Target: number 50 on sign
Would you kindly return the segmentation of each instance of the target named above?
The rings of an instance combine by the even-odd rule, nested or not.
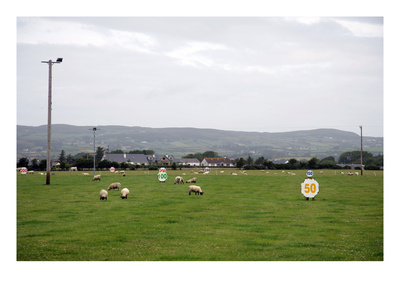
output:
[[[319,186],[318,182],[314,179],[305,179],[303,183],[301,185],[301,193],[307,198],[313,198],[318,194],[319,190]]]

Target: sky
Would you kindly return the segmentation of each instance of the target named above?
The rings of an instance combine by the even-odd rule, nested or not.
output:
[[[332,128],[360,133],[359,125],[363,125],[363,134],[369,136],[383,136],[383,17],[140,17],[23,17],[17,17],[17,125],[47,125],[48,64],[40,62],[63,58],[62,64],[53,64],[52,123],[93,126],[108,125],[140,126],[157,128],[174,127],[190,127],[242,131],[277,132],[323,128]]]

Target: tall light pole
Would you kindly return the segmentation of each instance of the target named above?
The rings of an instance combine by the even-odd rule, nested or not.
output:
[[[63,59],[64,58],[57,58],[57,60],[53,62],[52,60],[46,61],[40,61],[43,63],[47,63],[49,66],[49,72],[48,93],[48,141],[47,154],[46,181],[46,185],[50,185],[50,177],[51,163],[50,159],[51,147],[51,115],[52,95],[52,65],[55,63],[61,63]]]
[[[363,150],[362,135],[362,125],[358,126],[360,127],[361,133],[361,160],[360,158],[361,166],[361,175],[363,175]]]
[[[93,172],[93,176],[95,176],[95,160],[96,156],[95,147],[95,134],[96,130],[100,130],[101,129],[97,129],[95,126],[92,130],[93,130],[94,138],[94,152],[93,167],[94,165]]]

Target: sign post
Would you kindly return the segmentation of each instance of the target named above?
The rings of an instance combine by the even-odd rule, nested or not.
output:
[[[313,201],[319,192],[319,186],[318,182],[314,179],[312,178],[313,174],[313,173],[310,169],[306,174],[308,177],[301,184],[301,192],[304,196],[306,201],[310,199],[308,198],[312,198]]]
[[[166,168],[161,168],[160,167],[159,172],[157,176],[158,176],[158,180],[161,182],[165,182],[166,181],[168,177],[166,172]]]

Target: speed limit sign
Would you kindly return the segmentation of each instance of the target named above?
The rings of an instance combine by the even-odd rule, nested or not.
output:
[[[157,174],[158,179],[160,182],[164,182],[166,181],[168,177],[166,172],[166,168],[160,168],[159,171],[158,176]]]
[[[301,185],[301,192],[308,201],[308,198],[313,198],[313,201],[315,197],[319,192],[319,186],[318,182],[314,179],[306,178]]]

